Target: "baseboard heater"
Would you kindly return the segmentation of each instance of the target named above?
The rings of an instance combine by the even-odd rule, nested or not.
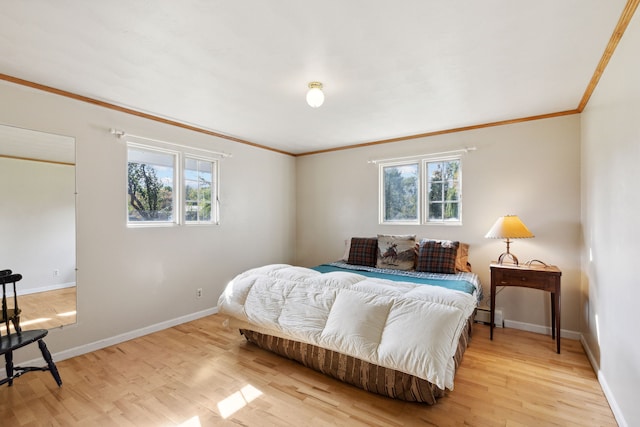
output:
[[[478,307],[474,320],[476,322],[485,324],[490,325],[490,307]],[[503,321],[503,315],[502,310],[496,308],[495,312],[494,323],[495,327],[499,327],[501,328],[504,326]]]

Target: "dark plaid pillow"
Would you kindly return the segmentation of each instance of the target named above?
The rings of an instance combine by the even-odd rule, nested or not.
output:
[[[459,242],[425,240],[420,243],[416,271],[448,274],[455,274],[456,256]]]
[[[377,258],[377,252],[378,238],[351,238],[349,254],[347,262],[348,264],[359,265],[374,267],[376,266]]]

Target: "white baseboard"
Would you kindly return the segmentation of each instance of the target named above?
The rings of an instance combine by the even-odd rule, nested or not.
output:
[[[580,341],[584,349],[588,359],[595,373],[611,409],[617,422],[620,427],[629,427],[618,404],[605,378],[604,374],[600,371],[599,364],[595,358],[583,335],[581,333]]]
[[[504,326],[507,328],[512,328],[547,335],[551,335],[551,327],[521,322],[505,319],[504,322]],[[564,338],[576,340],[580,340],[581,336],[582,336],[579,332],[561,329],[561,337]]]
[[[98,341],[59,352],[52,353],[53,359],[57,362],[121,343],[136,338],[169,328],[178,325],[217,313],[218,311],[217,307],[208,309],[165,321]],[[44,363],[41,358],[35,359],[18,363],[18,365],[28,366],[33,365],[37,366]],[[2,377],[6,377],[6,370],[2,367],[0,374]]]
[[[490,308],[481,306],[477,309],[474,321],[490,325],[491,321],[490,320]],[[494,326],[499,328],[503,328],[503,313],[501,309],[496,309],[494,315]]]

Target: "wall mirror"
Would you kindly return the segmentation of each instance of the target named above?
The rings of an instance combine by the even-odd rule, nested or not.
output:
[[[76,322],[76,274],[75,141],[73,137],[57,135],[0,124],[0,269],[10,269],[15,273],[21,273],[23,278],[18,284],[18,301],[22,312],[20,324],[23,329],[51,329]]]

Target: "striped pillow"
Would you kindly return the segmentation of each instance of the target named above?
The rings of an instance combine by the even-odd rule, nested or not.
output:
[[[426,240],[422,240],[419,247],[418,259],[416,269],[417,271],[448,274],[456,274],[456,258],[459,242]]]
[[[377,257],[378,238],[357,238],[353,237],[351,241],[347,263],[349,264],[376,267]]]

